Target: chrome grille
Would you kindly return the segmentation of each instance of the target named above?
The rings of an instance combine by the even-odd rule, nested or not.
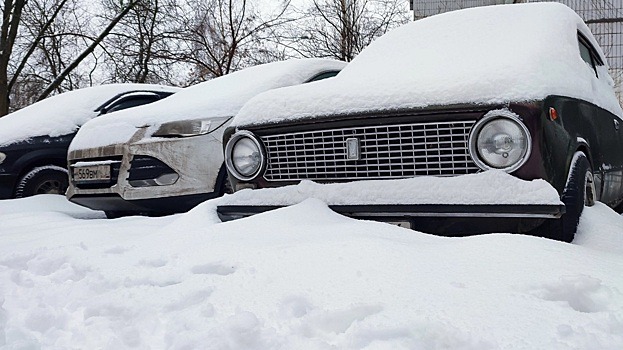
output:
[[[264,176],[267,181],[290,181],[306,179],[317,180],[335,180],[399,178],[426,175],[448,176],[475,173],[478,169],[469,156],[468,147],[468,136],[474,120],[463,121],[416,123],[379,126],[366,126],[270,135],[261,137],[266,149],[267,159],[267,167]],[[347,152],[347,139],[359,139],[360,156],[358,160],[349,160]]]

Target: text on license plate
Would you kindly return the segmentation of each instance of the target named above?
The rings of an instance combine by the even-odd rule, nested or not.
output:
[[[110,180],[110,169],[111,169],[110,165],[98,165],[94,166],[90,166],[78,167],[73,168],[73,177],[74,181],[79,182],[101,181]]]

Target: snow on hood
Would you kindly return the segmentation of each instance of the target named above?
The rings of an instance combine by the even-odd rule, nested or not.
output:
[[[494,204],[525,205],[535,204],[558,205],[562,204],[556,190],[544,180],[540,179],[529,181],[522,180],[499,170],[490,170],[482,173],[449,177],[424,176],[412,178],[392,180],[367,180],[346,183],[318,184],[311,181],[303,181],[299,184],[283,187],[252,190],[242,190],[224,197],[219,204],[226,205],[274,205],[281,206],[297,204],[308,198],[317,198],[330,205],[391,204]]]
[[[48,135],[54,137],[72,133],[85,123],[99,114],[95,110],[110,99],[121,93],[137,90],[150,91],[160,91],[177,92],[179,88],[158,85],[144,84],[110,84],[74,90],[50,97],[0,118],[0,146],[2,146],[21,141],[34,137]]]
[[[402,109],[451,104],[493,104],[537,100],[556,94],[579,98],[593,103],[621,116],[622,111],[612,87],[613,82],[605,66],[598,68],[600,80],[595,79],[595,73],[580,57],[576,32],[581,32],[604,57],[594,38],[582,20],[573,10],[559,3],[530,3],[481,7],[445,13],[416,21],[395,29],[377,40],[359,54],[336,78],[311,85],[294,87],[267,92],[254,98],[239,112],[233,123],[240,126],[300,119],[308,117],[382,110]]]
[[[159,125],[166,122],[193,119],[227,117],[234,116],[247,101],[254,96],[266,90],[303,83],[318,74],[326,71],[339,70],[345,66],[345,62],[323,59],[294,59],[255,66],[189,87],[175,95],[161,101],[129,110],[123,110],[92,121],[83,127],[70,146],[70,150],[91,148],[126,142],[134,135],[137,127]]]

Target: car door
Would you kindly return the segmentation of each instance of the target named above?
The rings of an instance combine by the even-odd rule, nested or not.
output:
[[[623,122],[619,117],[593,104],[587,103],[580,103],[580,109],[582,116],[594,130],[594,139],[589,140],[594,171],[597,176],[597,185],[601,187],[601,201],[612,205],[621,198],[623,189],[623,147],[623,133],[621,129]],[[599,73],[604,66],[604,61],[586,38],[579,33],[578,40],[581,58],[587,63],[587,68],[591,69],[594,74],[595,85],[608,84],[609,75]]]

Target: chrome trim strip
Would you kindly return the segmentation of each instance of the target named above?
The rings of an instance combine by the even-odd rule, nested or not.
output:
[[[397,218],[406,217],[459,217],[463,218],[467,217],[490,218],[532,218],[539,219],[537,218],[548,219],[559,218],[561,215],[549,214],[519,213],[482,213],[478,212],[464,213],[446,213],[424,212],[403,212],[399,213],[391,212],[354,212],[352,213],[348,213],[349,216],[358,217],[393,217]]]

